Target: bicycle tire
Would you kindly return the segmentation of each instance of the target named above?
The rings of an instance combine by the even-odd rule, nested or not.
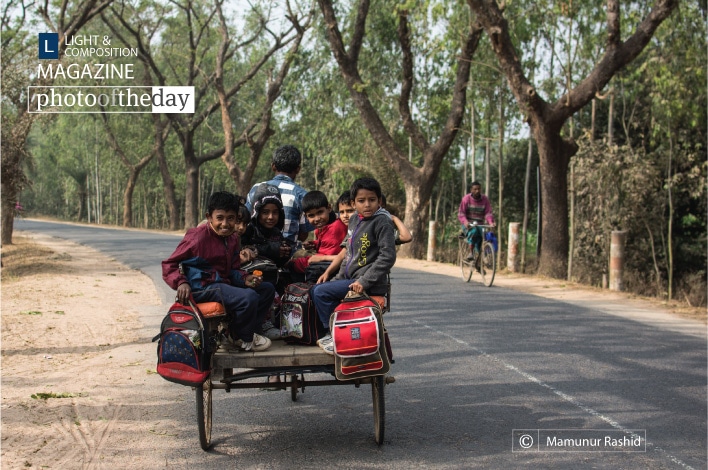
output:
[[[492,286],[494,280],[496,269],[496,259],[493,247],[490,243],[484,242],[482,246],[480,269],[483,284],[488,287]]]

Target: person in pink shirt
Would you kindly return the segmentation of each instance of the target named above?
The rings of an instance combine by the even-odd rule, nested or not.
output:
[[[490,201],[487,196],[481,193],[481,184],[475,180],[470,186],[470,193],[466,194],[462,199],[458,211],[458,219],[462,225],[463,229],[466,234],[470,248],[469,260],[474,259],[474,253],[481,249],[482,237],[482,230],[477,226],[483,224],[494,226],[495,223]]]

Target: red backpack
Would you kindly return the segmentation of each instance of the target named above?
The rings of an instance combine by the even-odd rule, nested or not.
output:
[[[186,305],[176,302],[170,308],[167,314],[162,321],[160,333],[152,341],[158,341],[157,350],[157,373],[168,381],[190,386],[201,386],[209,377],[211,370],[211,356],[216,349],[216,339],[205,330],[202,315],[198,308],[192,303]]]
[[[366,294],[358,294],[350,291],[340,305],[336,307],[330,318],[330,329],[334,343],[335,369],[335,375],[338,380],[348,380],[386,374],[390,368],[391,359],[386,339],[386,331],[383,323],[381,307]]]

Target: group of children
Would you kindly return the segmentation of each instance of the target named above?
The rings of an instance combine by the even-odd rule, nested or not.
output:
[[[350,290],[381,296],[387,289],[387,275],[396,260],[395,244],[411,242],[411,234],[402,222],[382,207],[383,197],[379,183],[374,178],[359,178],[337,201],[338,217],[323,192],[310,190],[302,199],[302,211],[310,225],[314,227],[315,239],[304,243],[307,255],[294,257],[294,245],[283,236],[285,217],[283,201],[278,187],[268,183],[259,184],[249,196],[253,209],[250,213],[238,196],[228,192],[215,192],[209,199],[205,223],[188,231],[171,256],[162,262],[163,279],[176,291],[178,302],[187,303],[191,296],[196,303],[215,301],[223,303],[228,316],[228,339],[236,348],[246,351],[265,351],[280,334],[270,319],[271,307],[284,286],[276,286],[276,279],[243,269],[260,260],[295,273],[303,274],[316,265],[321,265],[324,273],[318,275],[311,294],[319,319],[328,331],[330,314]],[[333,354],[332,338],[328,333],[317,343],[327,354]]]

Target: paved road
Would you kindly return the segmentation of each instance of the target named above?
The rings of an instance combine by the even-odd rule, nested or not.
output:
[[[386,389],[386,443],[379,448],[374,443],[369,390],[346,387],[309,388],[295,404],[285,394],[243,391],[215,394],[214,449],[208,453],[198,452],[193,410],[184,409],[184,449],[164,456],[178,468],[192,467],[209,468],[299,468],[315,466],[345,468],[540,468],[665,469],[706,468],[706,340],[580,307],[497,287],[490,289],[445,277],[394,268],[392,310],[387,316],[396,362],[391,370],[397,381]],[[180,238],[164,234],[108,229],[18,220],[15,229],[42,232],[94,247],[153,278],[166,303],[173,296],[160,279],[159,262],[171,252]],[[559,430],[562,438],[578,437],[567,430],[582,429],[646,432],[646,452],[554,452],[550,451],[512,452],[513,429]],[[143,318],[148,328],[156,328],[160,315]],[[184,401],[192,399],[186,391]]]

